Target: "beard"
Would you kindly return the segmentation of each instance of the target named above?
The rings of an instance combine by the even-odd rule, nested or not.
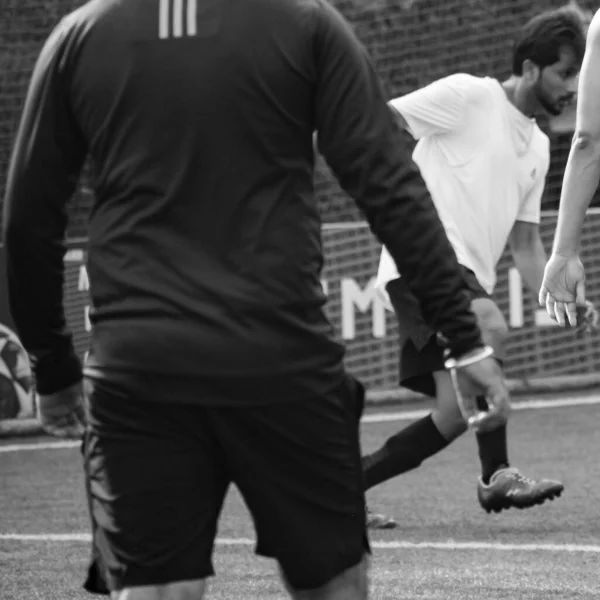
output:
[[[554,100],[549,93],[545,91],[540,82],[534,87],[536,98],[541,107],[551,116],[559,116],[570,102],[574,96],[570,94]]]

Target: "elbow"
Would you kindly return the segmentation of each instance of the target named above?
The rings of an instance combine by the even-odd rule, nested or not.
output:
[[[519,263],[531,261],[540,251],[543,253],[544,249],[543,245],[540,239],[530,238],[531,239],[510,240],[510,249],[514,260]]]
[[[516,243],[512,242],[510,245],[510,249],[511,253],[513,259],[516,264],[521,264],[528,261],[530,257],[533,253],[533,249],[525,243]]]
[[[595,156],[600,157],[600,131],[577,130],[574,135],[572,144],[573,150],[579,152]]]

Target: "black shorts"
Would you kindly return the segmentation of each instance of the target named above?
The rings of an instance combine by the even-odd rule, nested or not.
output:
[[[404,282],[403,277],[391,281],[385,286],[398,321],[400,354],[399,365],[399,381],[400,385],[426,395],[434,397],[437,393],[433,373],[444,370],[444,348],[440,344],[437,336],[424,321],[418,301]],[[464,287],[472,300],[479,298],[490,298],[489,294],[484,290],[473,272],[462,265]]]
[[[359,440],[359,422],[364,404],[364,390],[358,382],[348,377],[337,391],[310,400],[240,408],[218,408],[160,402],[133,397],[121,384],[86,380],[89,403],[89,426],[84,445],[84,458],[93,532],[93,559],[85,589],[100,593],[105,582],[111,590],[205,578],[214,573],[211,559],[219,515],[229,486],[233,482],[239,489],[254,520],[257,536],[256,553],[276,559],[291,586],[298,589],[318,588],[348,568],[359,563],[369,548],[365,525],[365,510]]]

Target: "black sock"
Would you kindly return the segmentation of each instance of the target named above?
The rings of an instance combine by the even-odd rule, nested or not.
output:
[[[364,456],[362,460],[365,486],[365,491],[400,474],[418,467],[425,459],[435,454],[448,445],[446,439],[442,436],[430,415],[420,420],[415,422],[388,439],[382,447],[370,455]]]
[[[476,435],[479,451],[479,455],[482,468],[482,481],[487,484],[494,473],[499,469],[509,467],[507,447],[507,437],[506,424],[492,431],[484,433],[479,433]],[[484,397],[478,397],[477,400],[478,407],[483,411],[488,407]]]

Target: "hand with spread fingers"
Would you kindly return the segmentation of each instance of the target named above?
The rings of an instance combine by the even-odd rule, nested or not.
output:
[[[541,306],[545,306],[548,313],[562,328],[568,323],[573,327],[577,326],[577,306],[586,306],[585,293],[585,271],[578,254],[574,254],[570,256],[564,256],[553,253],[546,266],[543,280],[539,294],[539,302]]]
[[[83,385],[81,381],[65,389],[54,393],[38,396],[38,404],[39,416],[43,429],[50,435],[62,438],[79,439],[83,436],[85,429],[85,415]]]

